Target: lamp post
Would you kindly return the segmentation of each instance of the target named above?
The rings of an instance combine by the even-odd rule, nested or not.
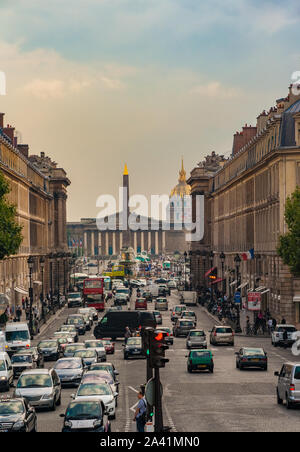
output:
[[[40,263],[41,272],[42,286],[42,291],[40,296],[40,300],[42,305],[42,315],[43,319],[45,319],[44,304],[44,274],[45,260],[44,256],[41,256],[39,261]]]
[[[223,287],[222,286],[223,297],[226,293],[226,281],[224,281],[224,265],[226,257],[224,253],[225,252],[221,252],[220,257],[219,255],[220,259],[222,268],[222,285]]]
[[[207,255],[206,251],[203,251],[202,254],[203,271],[204,279],[204,283],[205,293],[207,288],[206,284],[206,280],[205,276],[206,270],[206,263]]]
[[[184,290],[186,290],[186,265],[187,253],[185,250],[184,255]]]
[[[189,263],[190,267],[189,278],[189,290],[194,289],[194,271],[192,275],[192,256],[195,254],[194,251],[190,250],[189,253]]]
[[[29,269],[29,297],[30,301],[29,312],[29,327],[31,339],[33,339],[33,318],[32,314],[33,302],[33,295],[32,276],[34,264],[34,258],[31,256],[30,256],[27,261]]]
[[[53,312],[54,314],[53,297],[53,270],[54,254],[52,253],[49,254],[50,272],[50,303],[51,309]]]
[[[255,275],[254,282],[254,291],[256,288],[256,284],[261,280],[260,273],[260,266],[261,260],[262,258],[260,254],[256,254],[258,255],[255,255],[256,263]]]
[[[241,260],[239,254],[237,254],[234,259],[234,260],[236,267],[236,271],[237,287],[241,286],[240,285],[240,275],[239,271]],[[237,304],[237,321],[235,333],[240,333],[242,332],[240,324],[240,304],[241,303]]]
[[[211,269],[213,268],[214,258],[214,253],[212,250],[209,254],[210,263],[211,267]],[[213,302],[213,288],[211,283],[210,292],[211,290],[210,296],[211,294],[211,302]]]
[[[196,281],[196,288],[198,293],[200,289],[200,262],[201,252],[200,250],[196,250],[196,253],[195,251],[197,261],[196,274],[197,275],[195,279]],[[198,294],[199,296],[199,293]]]

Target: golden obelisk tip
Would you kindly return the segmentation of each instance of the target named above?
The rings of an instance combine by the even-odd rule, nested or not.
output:
[[[128,175],[128,171],[127,164],[125,164],[124,169],[123,175]]]

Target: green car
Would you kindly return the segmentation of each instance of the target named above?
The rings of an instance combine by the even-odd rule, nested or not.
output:
[[[191,350],[189,354],[185,356],[188,358],[187,365],[187,370],[190,374],[191,373],[195,370],[201,371],[204,370],[209,370],[212,374],[214,371],[214,366],[213,355],[211,351],[209,350],[204,349],[201,349],[197,350]]]

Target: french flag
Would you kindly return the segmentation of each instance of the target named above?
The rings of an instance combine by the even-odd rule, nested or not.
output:
[[[253,260],[255,255],[254,249],[252,249],[245,253],[242,253],[241,256],[244,261]]]

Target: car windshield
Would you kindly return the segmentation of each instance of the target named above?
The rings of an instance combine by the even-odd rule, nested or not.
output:
[[[300,380],[300,368],[298,365],[295,369],[294,377],[296,380]]]
[[[141,344],[141,339],[139,338],[128,338],[127,344],[130,345],[135,345],[140,346]]]
[[[39,374],[25,374],[20,377],[17,384],[17,388],[33,388],[46,387],[48,388],[52,387],[52,380],[50,376],[49,375]]]
[[[85,347],[88,348],[98,348],[103,347],[103,345],[102,341],[97,340],[95,341],[91,341],[85,342]]]
[[[70,325],[71,326],[62,326],[60,330],[60,332],[76,332],[76,330],[74,326]]]
[[[83,324],[84,321],[83,318],[68,318],[67,323],[71,325]]]
[[[32,363],[32,356],[30,355],[22,355],[17,354],[12,356],[11,361],[13,363]]]
[[[105,372],[100,372],[98,371],[94,372],[92,371],[85,374],[82,380],[82,383],[86,383],[88,381],[86,380],[100,379],[105,381],[109,384],[113,384],[113,380],[110,374],[104,371]]]
[[[0,402],[0,416],[2,417],[8,416],[12,416],[18,414],[23,414],[24,412],[24,406],[22,402],[20,401],[7,401],[3,402]]]
[[[209,352],[193,351],[191,355],[193,359],[194,358],[210,358],[211,356]]]
[[[79,298],[80,300],[81,296],[81,295],[77,293],[71,293],[69,294],[68,295],[68,299],[75,299]]]
[[[69,406],[66,412],[66,418],[75,420],[78,419],[78,420],[83,419],[93,419],[97,418],[97,419],[102,417],[102,412],[101,408],[100,403],[92,401],[91,402],[87,401],[85,402],[72,402]]]
[[[105,340],[101,342],[105,345],[112,345],[112,342],[108,340]]]
[[[194,326],[194,324],[192,322],[188,321],[183,321],[179,323],[180,328],[182,326],[190,327],[188,326]]]
[[[110,385],[104,384],[86,383],[88,384],[84,384],[80,385],[77,395],[80,396],[84,396],[103,395],[111,395]]]
[[[40,348],[52,348],[57,346],[57,341],[43,341],[38,344],[39,349]]]
[[[278,330],[279,332],[283,332],[285,331],[289,333],[290,332],[295,332],[298,330],[294,327],[279,327]]]
[[[24,341],[29,340],[29,335],[27,330],[23,331],[10,331],[6,332],[6,340],[7,342],[18,341]]]
[[[245,349],[244,351],[244,355],[251,356],[261,355],[265,355],[264,351],[262,350],[264,349]]]
[[[195,313],[194,312],[190,312],[186,311],[185,313],[185,311],[182,313],[183,317],[195,317]]]
[[[232,334],[232,329],[230,328],[217,328],[216,331],[217,333],[222,334]]]
[[[181,311],[186,310],[182,307],[177,306],[176,308],[175,306],[175,312],[183,312]]]
[[[4,360],[0,360],[0,371],[5,371],[6,369],[5,361]]]
[[[65,351],[66,352],[70,353],[71,352],[75,352],[75,351],[83,348],[83,345],[75,344],[74,345],[70,345],[66,346]]]
[[[195,331],[190,333],[190,337],[204,337],[205,335],[206,334],[202,331]]]
[[[81,368],[81,362],[78,360],[73,360],[69,359],[71,360],[61,360],[57,361],[56,366],[55,364],[55,369],[77,369]]]
[[[74,356],[78,357],[87,358],[92,358],[96,356],[96,354],[95,350],[79,350],[74,353]]]

